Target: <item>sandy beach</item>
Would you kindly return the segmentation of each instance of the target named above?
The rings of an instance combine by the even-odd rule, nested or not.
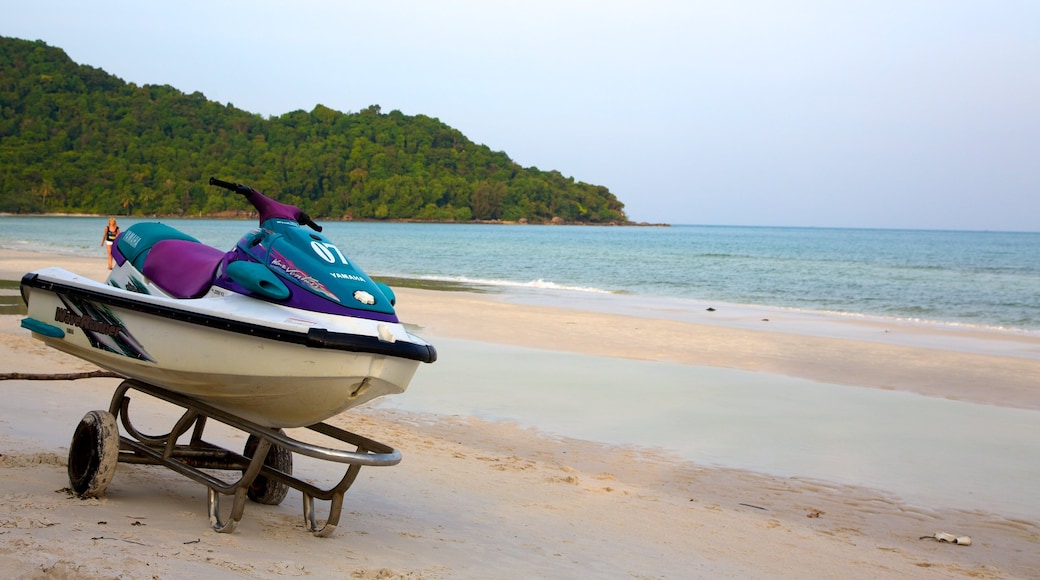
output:
[[[785,312],[717,312],[674,320],[665,309],[615,313],[511,300],[500,295],[397,288],[399,316],[434,344],[443,341],[440,362],[420,368],[412,387],[401,396],[339,415],[329,422],[400,448],[405,459],[397,467],[365,468],[347,496],[337,535],[316,539],[304,530],[300,494],[293,491],[280,506],[249,505],[235,534],[218,534],[208,527],[205,488],[166,469],[120,464],[106,497],[84,501],[69,494],[65,463],[70,435],[85,411],[106,408],[117,379],[0,382],[0,572],[11,578],[341,577],[370,578],[881,578],[1040,578],[1040,438],[1040,338],[1036,334],[893,323],[866,319],[816,320]],[[731,466],[697,459],[697,441],[630,444],[656,433],[687,433],[654,425],[654,412],[696,403],[717,414],[706,434],[743,419],[724,415],[722,402],[669,400],[669,390],[698,382],[724,383],[734,377],[747,382],[751,399],[803,392],[822,400],[814,410],[821,424],[839,406],[872,405],[910,414],[892,428],[876,420],[876,452],[900,462],[890,489],[870,478],[831,478],[793,461],[803,455],[798,443],[772,451],[768,470],[738,456]],[[0,373],[54,373],[93,370],[90,364],[46,348],[19,327],[20,316],[0,315]],[[17,280],[27,271],[54,264],[101,281],[106,275],[104,260],[0,250],[0,280]],[[570,434],[512,414],[510,399],[494,410],[491,372],[529,380],[530,407],[569,418]],[[599,397],[572,377],[663,376],[652,385],[629,379]],[[881,435],[916,422],[940,425],[934,440]],[[848,462],[853,470],[868,450],[843,443],[831,463]],[[778,411],[768,427],[778,433],[803,429],[802,420]],[[924,539],[938,531],[973,538],[970,547]],[[300,461],[296,473],[331,478],[328,466]],[[958,477],[970,478],[980,497],[956,496]],[[938,457],[936,472],[923,465],[903,447]],[[577,436],[585,426],[609,430],[614,425],[617,437]],[[813,438],[841,440],[835,427],[820,427]],[[142,414],[162,415],[163,406],[142,400]],[[981,454],[992,457],[994,470],[972,468]],[[456,411],[434,409],[456,401],[471,405]],[[926,483],[930,472],[941,478],[934,494]],[[225,436],[232,446],[245,437],[229,431]]]

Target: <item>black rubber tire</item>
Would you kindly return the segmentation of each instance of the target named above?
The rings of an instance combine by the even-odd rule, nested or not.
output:
[[[119,432],[115,417],[109,411],[89,411],[78,424],[69,447],[68,466],[68,474],[71,487],[80,497],[99,497],[103,495],[112,479],[118,462],[119,450]]]
[[[289,486],[279,481],[269,479],[261,473],[254,480],[247,491],[247,497],[254,502],[267,505],[278,505],[283,501],[289,491]],[[292,471],[292,453],[288,450],[277,445],[272,445],[265,458],[264,465],[291,475]],[[248,436],[243,453],[244,457],[251,458],[259,443],[259,438],[253,435]]]

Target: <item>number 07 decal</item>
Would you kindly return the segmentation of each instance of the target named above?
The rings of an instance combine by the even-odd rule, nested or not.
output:
[[[338,248],[334,244],[327,242],[312,241],[311,246],[315,253],[324,260],[329,263],[332,264],[336,263],[337,259],[343,264],[348,264],[347,260]]]

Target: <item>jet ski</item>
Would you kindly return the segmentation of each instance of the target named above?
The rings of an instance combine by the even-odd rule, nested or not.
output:
[[[249,186],[210,178],[209,183],[244,196],[258,210],[260,226],[243,236],[229,252],[216,249],[164,223],[148,222],[133,224],[117,237],[112,248],[114,267],[104,284],[55,267],[29,272],[20,283],[28,314],[21,324],[45,344],[135,380],[165,389],[267,428],[285,428],[312,425],[377,397],[404,392],[420,363],[433,363],[437,356],[434,346],[409,332],[395,314],[396,296],[387,285],[371,280],[300,208],[275,201]]]

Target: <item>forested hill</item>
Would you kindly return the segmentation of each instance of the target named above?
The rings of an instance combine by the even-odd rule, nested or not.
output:
[[[0,212],[30,213],[57,212],[120,215],[230,215],[248,209],[242,199],[206,184],[209,176],[246,183],[281,201],[297,205],[313,216],[337,219],[410,219],[440,221],[500,220],[539,223],[554,221],[597,223],[628,222],[621,202],[605,187],[578,182],[557,172],[521,167],[504,154],[472,142],[460,132],[429,116],[382,112],[378,104],[356,113],[342,113],[318,104],[310,113],[300,110],[269,118],[211,101],[198,91],[188,95],[168,85],[134,85],[93,67],[75,63],[61,50],[41,42],[0,37]]]

